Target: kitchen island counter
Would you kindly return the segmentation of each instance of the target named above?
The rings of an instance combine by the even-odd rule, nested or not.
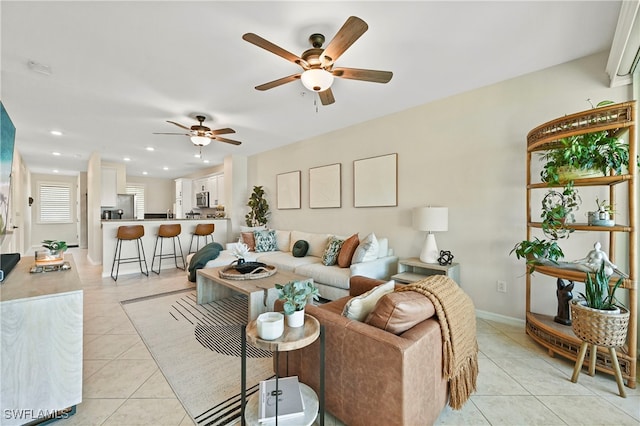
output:
[[[209,218],[207,219],[137,219],[133,220],[121,219],[102,220],[102,276],[109,277],[111,273],[117,240],[116,236],[118,227],[125,226],[140,225],[144,226],[144,234],[142,241],[149,271],[152,264],[156,238],[160,225],[169,224],[181,224],[180,241],[185,260],[188,254],[192,234],[198,224],[214,224],[215,228],[213,237],[214,241],[219,243],[224,247],[228,241],[231,228],[229,218]],[[121,258],[137,257],[136,243],[123,240]],[[124,263],[120,265],[119,275],[135,273],[140,273],[138,262]],[[176,268],[172,259],[163,259],[162,269]],[[170,253],[173,249],[173,243],[165,241],[164,248],[164,253]],[[200,247],[204,246],[204,239],[201,237]],[[194,251],[197,243],[194,238],[193,249]]]

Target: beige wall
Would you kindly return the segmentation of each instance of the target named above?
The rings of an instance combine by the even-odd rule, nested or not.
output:
[[[150,178],[137,176],[127,176],[127,183],[134,183],[143,184],[145,188],[145,213],[166,213],[168,209],[172,209],[175,201],[175,183],[173,179]]]
[[[509,317],[524,318],[525,290],[524,265],[508,254],[514,244],[526,237],[525,218],[525,184],[526,134],[536,126],[561,115],[589,109],[586,99],[624,101],[631,99],[631,86],[609,89],[605,71],[607,54],[599,54],[421,106],[251,157],[248,164],[248,189],[257,184],[265,187],[272,214],[269,226],[275,228],[330,232],[343,235],[359,232],[361,238],[371,231],[390,239],[390,245],[400,257],[418,256],[425,234],[412,229],[411,208],[423,205],[440,205],[449,207],[449,231],[436,234],[439,248],[452,251],[461,266],[461,285],[472,297],[478,309]],[[372,208],[353,208],[353,160],[389,153],[398,153],[399,171],[398,176],[398,207]],[[342,209],[309,209],[309,168],[333,163],[342,163]],[[302,170],[302,208],[298,210],[276,210],[276,175],[293,170]],[[572,236],[565,251],[567,258],[582,258],[593,245],[593,233],[585,237]],[[555,285],[553,281],[536,293],[534,306],[555,315]],[[509,286],[506,294],[496,292],[496,280],[505,280]],[[584,202],[590,208],[591,200]]]

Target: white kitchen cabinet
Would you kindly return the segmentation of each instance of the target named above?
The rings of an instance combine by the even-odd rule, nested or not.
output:
[[[116,207],[117,195],[117,169],[109,167],[102,167],[101,170],[101,207]]]
[[[175,200],[175,218],[180,219],[185,218],[185,214],[193,209],[192,190],[193,181],[190,179],[180,178],[175,180],[176,185]]]
[[[210,206],[213,207],[219,205],[224,205],[224,175],[217,175],[211,176],[207,179],[207,190],[210,196]]]

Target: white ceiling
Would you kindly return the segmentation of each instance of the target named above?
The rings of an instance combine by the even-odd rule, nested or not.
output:
[[[420,2],[378,1],[372,2],[174,1],[109,2],[9,1],[1,1],[1,99],[16,127],[16,145],[31,172],[72,174],[85,170],[90,153],[99,151],[103,161],[120,162],[128,155],[127,174],[174,178],[220,163],[230,154],[248,156],[442,98],[610,49],[620,8],[621,1],[449,2],[424,1]],[[298,66],[242,40],[243,33],[253,32],[298,55],[310,47],[307,40],[313,32],[324,33],[328,42],[351,14],[368,22],[369,30],[337,60],[337,66],[394,71],[393,79],[387,84],[337,79],[332,87],[336,104],[315,107],[315,94],[308,93],[298,80],[261,93],[254,86],[301,71]],[[151,133],[181,131],[165,121],[172,120],[191,126],[197,113],[207,115],[210,128],[232,127],[238,133],[226,136],[243,142],[240,147],[214,142],[202,150],[208,165],[193,156],[197,151],[186,136],[155,135]],[[28,60],[49,66],[53,73],[47,76],[28,69]],[[50,130],[62,130],[64,136],[51,136]]]

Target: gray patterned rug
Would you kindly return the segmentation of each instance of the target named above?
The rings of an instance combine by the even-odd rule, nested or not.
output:
[[[240,295],[203,305],[197,305],[195,290],[189,289],[121,302],[123,307],[169,383],[187,411],[198,425],[224,425],[239,422],[241,375],[240,343],[242,325],[246,323],[247,301],[245,296]],[[248,395],[256,392],[259,381],[273,376],[271,352],[260,350],[247,345],[247,381]]]

